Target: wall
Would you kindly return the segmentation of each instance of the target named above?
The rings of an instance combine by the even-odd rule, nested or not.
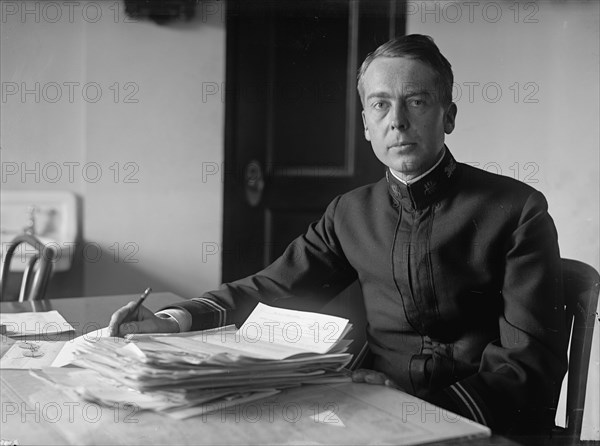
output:
[[[16,161],[21,171],[14,175],[2,174],[2,190],[71,190],[79,195],[82,205],[83,265],[81,290],[65,290],[87,295],[138,293],[150,284],[156,291],[167,290],[190,298],[220,284],[220,255],[203,256],[204,245],[219,246],[221,239],[222,213],[222,185],[217,174],[208,181],[202,175],[203,166],[219,166],[223,158],[224,105],[219,101],[203,101],[203,85],[220,85],[224,78],[225,33],[221,2],[213,2],[209,13],[199,14],[192,22],[162,27],[147,21],[133,21],[125,16],[121,2],[17,2],[1,1],[1,76],[3,89],[0,144],[3,167]],[[62,174],[57,180],[56,171],[48,167],[52,162],[62,167]],[[25,168],[34,172],[22,175]],[[33,92],[23,95],[25,88]]]
[[[526,181],[544,193],[558,230],[561,256],[585,261],[599,270],[600,159],[599,154],[600,91],[599,87],[600,3],[595,1],[449,2],[408,1],[407,33],[430,34],[453,65],[455,76],[455,100],[458,105],[457,129],[446,141],[458,160],[471,162],[481,167]],[[584,421],[583,438],[600,440],[600,377],[599,336],[597,323],[590,365]],[[564,392],[557,421],[564,412]]]
[[[455,75],[455,100],[458,105],[457,128],[447,139],[447,143],[457,158],[527,182],[544,193],[558,230],[562,256],[584,261],[598,269],[600,265],[599,224],[600,188],[599,165],[599,45],[599,3],[591,1],[453,2],[408,2],[407,33],[430,34],[452,64]]]

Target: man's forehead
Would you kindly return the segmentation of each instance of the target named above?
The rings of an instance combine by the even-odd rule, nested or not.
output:
[[[435,90],[436,76],[432,68],[422,61],[413,58],[403,57],[379,57],[373,60],[365,72],[363,79],[363,85],[367,93],[371,90],[391,89],[395,91],[399,90],[405,93],[411,93],[430,92]]]

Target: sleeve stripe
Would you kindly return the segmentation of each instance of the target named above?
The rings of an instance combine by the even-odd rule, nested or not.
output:
[[[458,392],[459,391],[452,386],[449,388],[454,391],[454,392],[462,402],[465,407],[469,410],[474,420],[478,421],[476,414],[474,412],[463,396]]]
[[[469,410],[474,416],[474,420],[478,422],[487,426],[488,424],[480,409],[471,396],[459,382],[458,382],[451,386],[450,386],[460,398]]]
[[[195,298],[194,300],[211,308],[217,311],[219,318],[218,322],[218,326],[224,326],[226,321],[226,309],[211,299],[203,298]]]

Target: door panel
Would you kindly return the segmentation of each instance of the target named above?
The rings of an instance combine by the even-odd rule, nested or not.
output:
[[[404,3],[397,0],[305,1],[231,1],[227,3],[227,41],[223,263],[222,278],[225,283],[257,272],[278,257],[292,240],[306,231],[309,224],[318,219],[334,197],[362,185],[377,181],[384,175],[384,168],[373,154],[369,143],[364,140],[360,100],[356,91],[356,73],[362,60],[379,45],[397,34],[404,33]],[[285,303],[296,308],[329,313],[349,318],[355,326],[353,352],[357,353],[365,340],[364,306],[359,286],[355,283],[323,308],[317,308],[309,301]]]
[[[360,63],[368,53],[397,33],[403,33],[404,17],[401,2],[392,0],[348,1],[232,1],[228,2],[225,155],[223,262],[223,281],[231,281],[256,272],[274,260],[292,239],[304,232],[310,222],[316,220],[334,197],[358,186],[379,180],[385,171],[363,137],[360,101],[356,92],[356,74]],[[252,255],[239,255],[249,249],[254,250]]]
[[[273,26],[273,39],[276,44],[272,46],[273,57],[269,61],[271,68],[269,85],[274,88],[270,119],[272,126],[272,139],[268,147],[267,162],[275,167],[275,174],[290,172],[296,175],[311,176],[311,170],[323,166],[345,166],[344,145],[346,115],[339,107],[346,102],[346,76],[348,36],[348,20],[349,10],[345,9],[337,17],[317,16],[312,9],[293,11],[284,8]],[[307,116],[311,122],[323,124],[321,128],[307,127]]]

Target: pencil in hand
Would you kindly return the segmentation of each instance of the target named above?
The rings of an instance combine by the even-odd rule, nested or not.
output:
[[[138,311],[141,306],[148,295],[152,292],[152,288],[148,287],[143,293],[138,300],[133,308],[128,315],[132,316]]]

